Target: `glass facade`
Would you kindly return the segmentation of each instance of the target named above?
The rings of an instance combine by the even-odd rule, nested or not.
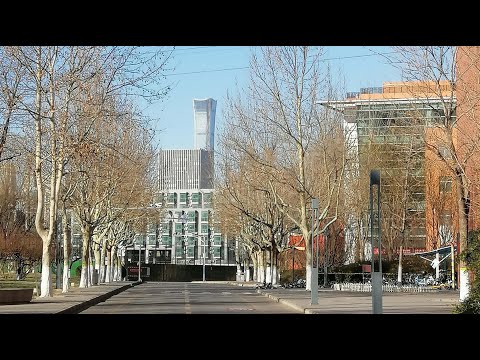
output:
[[[416,101],[396,101],[391,99],[387,101],[361,101],[345,109],[345,114],[347,121],[357,123],[357,129],[359,167],[360,171],[367,172],[376,166],[382,173],[382,202],[391,204],[397,201],[399,189],[404,186],[408,194],[406,207],[407,211],[406,216],[410,229],[405,247],[426,248],[425,177],[425,137],[426,129],[442,123],[444,115],[441,102],[430,101],[426,102]],[[386,223],[393,222],[389,218],[394,211],[383,210],[382,214]],[[448,183],[444,182],[443,188],[448,190]]]

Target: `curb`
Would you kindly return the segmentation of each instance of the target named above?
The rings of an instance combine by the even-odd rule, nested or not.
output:
[[[133,283],[125,285],[121,287],[115,289],[107,293],[98,296],[94,298],[80,303],[72,306],[68,308],[54,313],[55,314],[78,314],[92,306],[105,301],[109,298],[122,292],[134,286],[138,285],[142,283],[142,281],[137,281]]]
[[[311,313],[306,311],[310,309],[306,309],[293,303],[288,300],[281,298],[280,298],[269,293],[263,293],[261,290],[257,289],[257,293],[258,293],[275,301],[281,303],[290,307],[304,314],[308,314]]]

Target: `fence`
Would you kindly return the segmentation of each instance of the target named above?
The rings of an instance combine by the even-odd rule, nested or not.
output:
[[[385,292],[437,292],[440,290],[437,288],[425,286],[405,285],[386,285],[382,285],[382,291]],[[371,292],[372,288],[371,284],[357,283],[333,283],[333,289],[339,291],[346,291],[367,292]]]

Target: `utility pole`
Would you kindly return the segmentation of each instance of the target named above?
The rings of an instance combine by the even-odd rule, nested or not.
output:
[[[139,252],[138,269],[138,281],[141,281],[141,241],[139,244]]]
[[[202,243],[203,257],[203,282],[205,282],[205,239]],[[200,237],[203,238],[203,237],[204,236]]]
[[[318,304],[318,255],[315,260],[316,254],[315,241],[314,232],[317,222],[318,203],[320,202],[315,197],[312,201],[311,226],[311,230],[312,234],[311,239],[312,242],[311,247],[311,305]]]
[[[383,285],[381,253],[382,252],[381,243],[381,225],[380,202],[380,170],[371,170],[370,175],[370,234],[372,254],[371,265],[371,275],[372,297],[372,306],[373,314],[380,314],[383,312],[382,297],[382,285]],[[377,185],[377,216],[378,234],[377,238],[378,260],[378,269],[375,270],[375,257],[374,222],[373,199],[373,192],[372,190],[374,185]]]
[[[328,283],[328,257],[327,242],[328,230],[328,226],[325,230],[324,235],[324,288],[326,288]]]

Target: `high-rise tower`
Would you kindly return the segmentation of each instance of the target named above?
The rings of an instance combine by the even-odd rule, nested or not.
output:
[[[215,120],[216,107],[217,101],[211,98],[205,99],[193,99],[194,121],[194,149],[202,149],[214,151],[214,142]]]

